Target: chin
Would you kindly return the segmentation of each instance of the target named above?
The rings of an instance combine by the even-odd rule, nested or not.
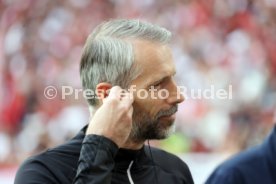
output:
[[[169,127],[160,131],[159,135],[157,137],[158,140],[165,139],[167,138],[174,133],[175,133],[176,128],[175,123],[174,125],[172,121],[172,125]]]

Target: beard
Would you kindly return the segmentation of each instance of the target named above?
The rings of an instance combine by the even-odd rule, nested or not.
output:
[[[133,118],[132,129],[129,136],[129,140],[130,140],[137,143],[142,142],[143,142],[148,139],[156,139],[158,140],[166,138],[172,133],[174,132],[174,120],[161,120],[162,117],[172,115],[177,112],[177,105],[176,105],[171,108],[167,110],[162,110],[157,113],[158,114],[153,117],[151,116],[140,108],[134,106]]]

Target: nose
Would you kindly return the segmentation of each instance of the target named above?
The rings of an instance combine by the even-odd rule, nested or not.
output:
[[[185,98],[177,86],[174,80],[171,80],[171,83],[168,89],[169,93],[169,97],[167,99],[167,103],[173,105],[183,102],[185,99]]]

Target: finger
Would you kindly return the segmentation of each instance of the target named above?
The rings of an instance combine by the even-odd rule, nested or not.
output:
[[[131,106],[134,100],[133,95],[132,93],[127,92],[125,93],[121,96],[121,102],[126,104],[127,106]]]
[[[130,106],[129,111],[128,109],[127,115],[130,119],[130,123],[132,124],[133,120],[133,106]]]
[[[128,113],[132,118],[133,110],[133,106],[131,104],[131,108],[130,106]]]
[[[131,95],[133,94],[129,94],[131,93],[127,90],[126,89],[122,89],[121,94],[121,99],[125,98],[129,98],[133,97]]]
[[[107,90],[108,96],[106,99],[115,99],[120,100],[121,96],[121,94],[122,88],[118,86],[116,86],[112,87],[108,92]]]

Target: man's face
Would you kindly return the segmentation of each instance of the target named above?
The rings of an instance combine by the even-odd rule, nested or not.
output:
[[[134,41],[135,61],[137,66],[138,65],[142,71],[140,75],[133,81],[131,85],[135,86],[134,98],[133,109],[134,107],[133,118],[133,127],[130,136],[130,140],[137,142],[145,141],[147,139],[161,139],[166,138],[172,126],[175,119],[175,114],[177,110],[177,104],[183,101],[184,97],[180,94],[177,94],[177,87],[173,79],[173,75],[175,74],[175,67],[173,62],[171,50],[168,46],[145,41]],[[148,94],[145,99],[145,93],[147,90]]]

